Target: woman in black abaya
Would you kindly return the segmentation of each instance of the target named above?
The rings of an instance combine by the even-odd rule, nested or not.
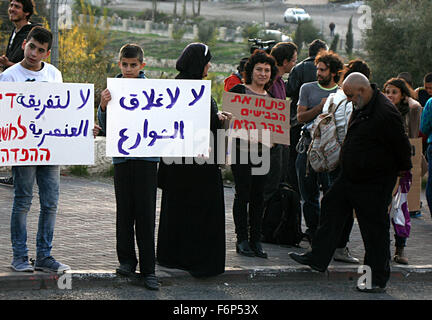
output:
[[[215,160],[212,164],[199,164],[194,161],[189,165],[184,157],[181,164],[166,164],[161,160],[158,175],[159,186],[162,190],[162,198],[157,245],[157,260],[159,265],[167,267],[186,270],[194,277],[205,277],[217,275],[224,272],[225,264],[225,216],[224,197],[221,171]],[[191,43],[184,49],[176,64],[176,68],[179,72],[175,79],[191,79],[200,80],[207,76],[207,72],[210,67],[211,54],[208,46],[201,43]],[[217,146],[216,137],[216,130],[222,127],[222,121],[231,115],[224,113],[219,113],[216,103],[212,97],[210,106],[211,112],[210,130],[215,138],[214,146]],[[213,147],[210,156],[216,158],[216,151]]]

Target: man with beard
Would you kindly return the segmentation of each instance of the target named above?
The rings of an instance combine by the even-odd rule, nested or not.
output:
[[[305,124],[302,129],[302,136],[297,146],[298,155],[296,161],[296,168],[300,193],[303,204],[302,209],[307,228],[306,233],[311,244],[318,225],[320,212],[320,186],[321,184],[324,194],[329,187],[329,179],[327,173],[318,173],[314,171],[307,161],[307,151],[311,142],[311,136],[309,131],[315,118],[321,113],[324,105],[329,94],[336,92],[338,88],[337,84],[340,78],[340,73],[344,66],[343,62],[337,54],[330,51],[322,51],[315,57],[315,64],[317,68],[317,81],[304,84],[300,90],[299,100],[297,110],[297,118],[299,122]]]
[[[300,138],[302,124],[298,122],[296,115],[297,113],[297,107],[299,96],[301,86],[305,83],[316,81],[316,67],[314,62],[317,55],[321,50],[328,50],[328,47],[325,42],[319,39],[316,39],[309,44],[308,51],[309,55],[308,57],[293,67],[289,74],[288,80],[286,82],[286,96],[291,98],[290,111],[290,140],[288,166],[285,173],[287,182],[295,191],[299,192],[295,164],[298,154],[296,150],[296,146]]]
[[[323,214],[312,245],[312,250],[304,254],[289,253],[290,257],[301,264],[308,265],[315,270],[324,272],[331,261],[346,222],[350,215],[355,211],[365,248],[364,265],[370,266],[372,276],[371,287],[361,285],[356,288],[360,291],[371,293],[384,293],[390,274],[390,237],[389,233],[390,223],[388,208],[392,198],[392,193],[398,175],[404,177],[412,167],[411,158],[411,146],[405,132],[402,117],[394,106],[363,74],[356,72],[349,75],[343,83],[343,89],[348,101],[352,101],[353,109],[340,155],[341,173],[324,196],[321,201]]]
[[[32,24],[29,20],[35,10],[35,5],[33,0],[10,0],[10,4],[8,10],[9,18],[15,27],[10,36],[7,49],[5,55],[0,56],[0,65],[4,70],[13,65],[23,60],[24,56],[24,51],[22,48],[22,43],[26,38],[31,29],[40,24]]]

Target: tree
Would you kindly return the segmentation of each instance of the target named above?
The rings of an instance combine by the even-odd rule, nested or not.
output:
[[[59,35],[59,68],[63,75],[64,82],[81,83],[93,83],[95,91],[95,106],[97,106],[100,92],[106,87],[106,79],[110,70],[113,66],[112,59],[108,54],[105,48],[108,42],[108,26],[105,29],[95,26],[95,16],[90,6],[85,4],[83,0],[80,1],[81,13],[85,19],[79,21],[77,16],[74,17],[75,21],[74,26],[69,30],[62,30]]]
[[[177,17],[177,0],[174,0],[174,4],[173,15],[175,17]]]
[[[186,0],[183,0],[182,16],[182,20],[186,20],[187,15],[186,10]]]
[[[371,67],[373,80],[380,86],[387,80],[392,77],[403,71],[411,73],[415,86],[420,85],[425,73],[432,70],[432,39],[429,35],[432,28],[432,1],[428,0],[406,1],[399,1],[395,2],[389,7],[387,1],[383,0],[374,0],[367,3],[372,8],[372,28],[366,31],[365,46],[368,56],[367,60]]]
[[[152,0],[152,22],[155,22],[155,18],[157,13],[157,2],[156,0]]]
[[[302,48],[304,40],[302,29],[301,27],[302,23],[302,22],[299,21],[299,22],[296,29],[294,38],[294,42],[297,46],[298,48],[298,52],[300,52]]]
[[[197,11],[195,8],[195,0],[192,0],[192,8],[193,16],[195,17],[200,16],[201,6],[201,0],[198,0]]]
[[[350,56],[352,55],[353,49],[354,40],[352,26],[352,17],[353,19],[352,15],[349,20],[348,29],[346,36],[346,42],[345,47],[346,53]]]
[[[336,34],[333,39],[330,47],[330,51],[337,52],[338,42],[339,44],[339,38],[340,38],[339,34]]]

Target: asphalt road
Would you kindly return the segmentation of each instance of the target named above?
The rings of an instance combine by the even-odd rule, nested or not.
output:
[[[168,300],[172,302],[176,300],[188,300],[192,305],[194,301],[234,301],[285,300],[377,300],[432,300],[432,281],[423,282],[412,280],[390,281],[386,293],[382,294],[365,294],[355,290],[355,281],[301,280],[270,279],[245,281],[241,280],[235,280],[227,282],[220,280],[175,279],[171,282],[163,282],[160,290],[156,292],[152,291],[126,283],[108,283],[94,286],[90,285],[74,288],[73,283],[71,291],[67,289],[17,290],[4,291],[0,289],[0,300],[131,300]]]

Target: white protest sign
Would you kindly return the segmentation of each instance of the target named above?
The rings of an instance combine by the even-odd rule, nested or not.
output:
[[[0,82],[0,165],[4,166],[25,165],[89,165],[94,164],[94,140],[92,130],[94,126],[94,89],[92,84],[49,83],[45,82]]]
[[[233,114],[230,127],[233,129],[233,134],[237,130],[243,130],[246,134],[243,139],[250,139],[248,131],[253,130],[270,130],[271,142],[286,145],[290,145],[290,105],[291,101],[253,95],[232,93],[233,92],[223,92],[223,110]],[[259,135],[257,140],[262,141]],[[237,136],[241,137],[242,133]]]
[[[208,156],[210,141],[210,115],[211,81],[207,80],[172,80],[107,78],[107,87],[112,97],[107,107],[107,133],[106,156],[129,157],[195,157],[199,155]]]

